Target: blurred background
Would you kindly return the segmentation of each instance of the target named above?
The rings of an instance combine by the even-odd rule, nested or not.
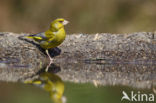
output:
[[[68,34],[77,33],[107,33],[105,32],[114,33],[120,33],[143,32],[143,31],[150,32],[148,31],[153,32],[156,30],[156,0],[0,0],[0,32],[14,32],[19,33],[23,32],[28,33],[36,33],[45,31],[48,28],[51,21],[57,18],[62,17],[70,21],[70,23],[66,28]]]

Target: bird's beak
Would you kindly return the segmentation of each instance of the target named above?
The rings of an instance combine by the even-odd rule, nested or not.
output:
[[[65,25],[67,25],[69,22],[70,21],[64,20],[62,24]]]

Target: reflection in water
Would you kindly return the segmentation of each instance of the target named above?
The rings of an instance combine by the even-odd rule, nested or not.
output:
[[[52,73],[44,72],[45,73],[41,73],[38,79],[26,81],[24,83],[28,84],[32,84],[38,86],[42,88],[46,91],[50,93],[50,97],[54,103],[64,103],[66,102],[66,98],[63,96],[64,90],[64,84],[60,77]]]

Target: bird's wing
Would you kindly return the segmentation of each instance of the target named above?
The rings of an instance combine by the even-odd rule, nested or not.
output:
[[[53,33],[51,30],[47,30],[45,33],[45,35],[47,39],[47,41],[52,41],[55,37],[56,36],[54,31]]]
[[[29,39],[29,37],[34,39],[38,41],[39,39],[39,41],[42,40],[46,40],[48,38],[46,37],[44,32],[41,32],[41,33],[29,35],[28,37]]]

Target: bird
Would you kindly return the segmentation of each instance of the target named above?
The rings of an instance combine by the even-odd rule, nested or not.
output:
[[[46,72],[44,72],[40,74],[39,77],[33,80],[25,80],[24,83],[27,84],[31,84],[41,88],[49,93],[50,95],[51,100],[55,101],[53,102],[56,103],[65,103],[66,101],[66,97],[63,95],[64,91],[64,84],[62,80],[58,75],[52,73]]]
[[[51,22],[50,27],[47,31],[39,33],[26,36],[24,37],[29,38],[30,38],[34,40],[39,43],[39,44],[41,47],[41,48],[45,49],[46,53],[48,56],[50,60],[50,65],[53,61],[53,60],[50,55],[48,51],[48,49],[54,48],[58,46],[65,40],[66,34],[64,27],[66,25],[70,22],[68,21],[63,18],[59,18],[55,19],[55,20]]]

